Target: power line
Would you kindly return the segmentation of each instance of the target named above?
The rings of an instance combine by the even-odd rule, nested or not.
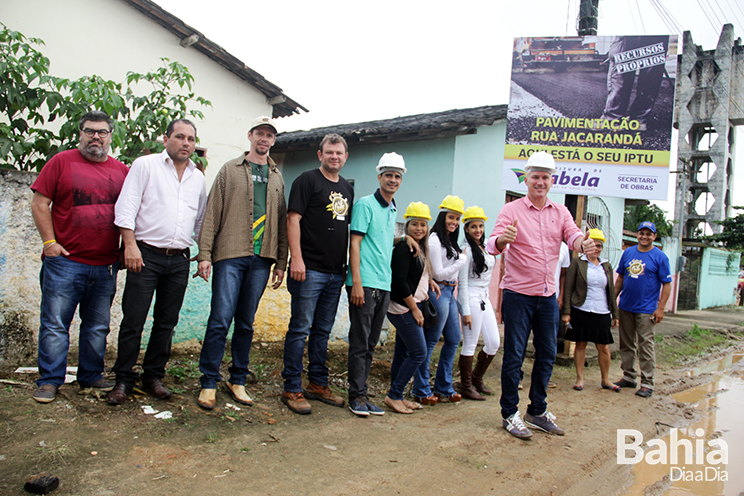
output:
[[[662,6],[658,5],[656,0],[651,0],[651,4],[665,25],[670,31],[679,33],[680,31],[668,14]]]
[[[715,10],[710,2],[710,0],[704,0],[705,2],[708,6],[712,14],[715,18],[718,24],[723,24],[718,17],[717,12],[716,14]]]
[[[729,1],[730,0],[726,0],[726,2],[734,17],[736,19],[740,26],[744,25],[744,24],[738,16],[738,15],[731,5]],[[741,13],[741,8],[740,8],[738,3],[736,3],[737,7],[740,11]],[[744,16],[744,12],[742,12],[742,16]]]
[[[721,19],[723,19],[723,23],[722,21],[721,24],[725,24],[726,22],[726,15],[723,10],[718,0],[712,0],[713,4],[717,7],[721,14]],[[708,0],[709,2],[711,1],[709,0]]]
[[[735,3],[735,4],[742,15],[743,16],[744,16],[744,12],[741,7],[739,3]]]
[[[567,36],[569,35],[568,30],[570,15],[571,0],[568,0],[567,5],[566,27],[566,29],[565,27],[566,35]]]
[[[632,10],[630,3],[630,0],[627,0],[628,6],[628,12],[630,13],[632,21],[634,25],[635,30],[637,33],[638,29],[637,24],[634,16]]]
[[[638,12],[639,17],[643,31],[644,36],[646,33],[645,26],[643,22],[643,16],[640,10],[640,7],[638,3],[638,0],[636,0],[636,5]]]
[[[679,22],[678,22],[669,9],[666,8],[662,2],[662,0],[652,0],[653,3],[657,4],[657,5],[671,21],[674,28],[673,30],[681,34],[684,30]]]
[[[675,32],[675,30],[670,24],[667,17],[665,16],[663,11],[659,8],[653,0],[651,2],[652,7],[654,8],[664,24],[670,31]]]
[[[712,27],[714,31],[716,30],[716,26],[715,25],[711,19],[703,6],[701,2],[701,0],[697,0],[698,3],[705,16],[708,20]]]

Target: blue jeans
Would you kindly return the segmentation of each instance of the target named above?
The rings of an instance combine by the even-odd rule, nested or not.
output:
[[[202,388],[213,390],[221,379],[220,368],[224,354],[227,334],[234,317],[235,323],[231,342],[232,364],[228,370],[230,374],[229,383],[236,385],[245,385],[248,372],[249,356],[254,332],[253,328],[255,313],[268,281],[273,260],[257,256],[248,256],[218,261],[213,266],[213,275],[211,309],[200,357],[199,369],[203,374],[200,379]]]
[[[445,337],[441,350],[434,383],[433,392],[449,396],[455,394],[452,383],[454,360],[461,337],[459,313],[456,299],[454,295],[454,286],[440,285],[441,294],[439,299],[433,291],[429,291],[428,297],[437,310],[438,320],[437,326],[424,329],[427,346],[427,354],[426,359],[420,366],[414,376],[414,382],[412,392],[414,396],[421,397],[431,396],[432,390],[429,383],[430,373],[430,363],[433,351],[441,336]]]
[[[334,323],[344,279],[342,274],[331,274],[306,269],[304,282],[300,282],[290,277],[287,281],[287,288],[291,295],[291,314],[284,346],[284,367],[282,373],[284,380],[284,392],[302,392],[301,376],[303,369],[303,355],[306,337],[308,342],[308,381],[320,386],[328,386],[327,343]]]
[[[519,396],[518,386],[526,348],[531,330],[534,335],[533,342],[535,349],[535,356],[529,393],[530,403],[526,412],[533,416],[543,414],[547,408],[547,387],[552,373],[556,355],[557,339],[558,302],[554,295],[544,296],[529,296],[505,289],[502,298],[502,310],[504,322],[504,353],[501,376],[502,392],[500,403],[503,418],[507,418],[518,411]]]
[[[79,359],[77,381],[81,387],[89,386],[103,377],[106,338],[109,333],[110,309],[116,290],[116,278],[119,266],[118,261],[111,265],[95,266],[73,261],[60,255],[56,257],[45,257],[40,274],[41,300],[38,360],[40,376],[36,385],[52,384],[58,387],[64,383],[69,347],[69,328],[78,304],[81,321],[79,333]]]
[[[394,355],[391,367],[391,384],[388,396],[394,400],[402,400],[405,387],[420,365],[427,359],[427,345],[423,328],[418,326],[410,311],[400,315],[388,313],[388,319],[396,327],[396,335]]]

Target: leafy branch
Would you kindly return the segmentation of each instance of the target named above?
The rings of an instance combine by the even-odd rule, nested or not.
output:
[[[165,147],[157,140],[163,136],[170,120],[183,118],[204,119],[203,113],[197,109],[191,109],[190,105],[211,106],[210,101],[196,95],[192,89],[194,79],[186,66],[162,57],[162,66],[144,74],[129,71],[123,84],[95,76],[86,76],[73,80],[55,77],[49,74],[50,61],[35,47],[44,45],[41,39],[27,37],[0,24],[0,111],[5,117],[0,123],[0,166],[22,170],[40,170],[55,153],[77,147],[79,138],[78,121],[87,112],[94,109],[106,112],[115,121],[112,133],[112,147],[118,159],[128,164],[143,154],[160,152]],[[57,132],[48,129],[45,124],[58,120],[63,121]],[[143,94],[141,83],[148,83],[152,91]],[[191,158],[205,167],[207,162],[195,155]]]

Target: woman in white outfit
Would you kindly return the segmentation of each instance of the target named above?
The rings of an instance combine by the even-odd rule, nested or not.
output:
[[[462,314],[463,345],[460,353],[459,366],[461,377],[461,394],[464,398],[474,400],[486,400],[479,392],[490,396],[493,392],[483,384],[483,377],[500,345],[499,331],[494,311],[489,298],[489,287],[496,257],[486,252],[484,238],[484,223],[488,218],[480,207],[474,206],[467,209],[463,217],[465,241],[461,246],[463,254],[467,256],[468,262],[459,272],[458,285],[458,300]],[[473,371],[474,354],[481,334],[483,335],[484,345],[478,355],[476,366]]]

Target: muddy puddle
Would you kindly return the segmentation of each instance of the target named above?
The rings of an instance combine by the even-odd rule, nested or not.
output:
[[[676,401],[689,404],[704,416],[688,427],[680,429],[672,429],[668,426],[657,426],[663,435],[648,445],[648,438],[639,446],[645,450],[642,458],[630,471],[635,481],[626,495],[681,496],[695,495],[700,496],[716,495],[739,496],[744,490],[744,376],[741,365],[734,367],[744,355],[735,354],[707,364],[687,373],[692,377],[708,373],[713,374],[714,378],[712,382],[672,395]],[[626,448],[625,456],[629,458],[640,453]],[[628,436],[623,442],[628,446],[636,441]]]

